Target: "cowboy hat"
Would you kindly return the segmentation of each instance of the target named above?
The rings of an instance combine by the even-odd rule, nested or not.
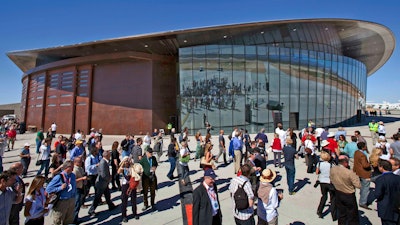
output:
[[[260,179],[261,182],[267,182],[269,183],[273,181],[276,177],[276,172],[270,169],[264,169],[262,172]]]

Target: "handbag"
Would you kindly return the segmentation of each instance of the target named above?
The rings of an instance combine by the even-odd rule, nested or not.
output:
[[[42,159],[41,161],[42,155],[41,151],[38,155],[35,165],[38,166],[42,164]]]
[[[190,160],[190,155],[189,154],[183,157],[181,157],[180,162],[184,163],[188,163]]]
[[[41,165],[42,164],[42,160],[40,160],[38,159],[35,164],[37,166]]]

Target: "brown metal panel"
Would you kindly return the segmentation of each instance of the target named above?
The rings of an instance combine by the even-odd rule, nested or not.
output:
[[[178,92],[177,87],[177,79],[176,64],[174,61],[168,62],[153,61],[153,81],[152,85],[153,107],[152,105],[153,113],[153,119],[152,124],[153,128],[164,128],[166,131],[166,127],[169,121],[170,116],[177,116],[177,112],[176,101],[177,96],[176,93]]]
[[[45,80],[44,86],[43,97],[41,118],[41,122],[40,126],[41,128],[44,127],[45,120],[46,110],[45,112],[46,106],[45,108],[46,104],[46,99],[48,87],[48,70],[47,72],[46,70],[45,75],[44,82]]]
[[[98,128],[102,128],[106,134],[122,134],[130,132],[137,134],[141,132],[151,131],[152,125],[152,63],[149,61],[122,62],[109,64],[99,64],[94,68],[93,85],[93,90],[92,113],[91,117],[92,123],[92,127]]]

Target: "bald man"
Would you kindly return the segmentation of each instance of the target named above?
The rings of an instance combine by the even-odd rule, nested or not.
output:
[[[12,187],[14,192],[17,193],[17,190],[14,188],[18,186],[18,183],[22,189],[22,195],[24,200],[25,188],[26,187],[21,177],[23,170],[23,166],[21,162],[18,162],[11,165],[10,170],[15,172],[17,174],[16,179],[16,181]],[[21,203],[13,204],[12,206],[10,215],[9,220],[9,224],[12,225],[19,225],[20,223],[19,214],[23,207],[23,201],[19,202]]]

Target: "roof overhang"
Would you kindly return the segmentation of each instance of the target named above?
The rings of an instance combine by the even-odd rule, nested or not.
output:
[[[366,21],[342,19],[303,19],[301,20],[288,20],[227,25],[163,32],[150,34],[138,35],[70,45],[39,49],[9,52],[7,55],[24,73],[28,73],[36,67],[62,60],[95,55],[130,51],[172,56],[177,56],[180,48],[192,46],[215,44],[238,44],[242,43],[257,45],[256,37],[252,40],[240,40],[241,36],[246,35],[259,34],[260,31],[277,28],[282,29],[282,27],[290,29],[297,26],[305,25],[310,26],[312,23],[316,27],[333,27],[340,40],[340,49],[338,51],[343,55],[363,62],[366,66],[368,75],[372,74],[381,67],[389,59],[393,52],[395,47],[395,38],[391,30],[384,26],[379,24]],[[300,40],[307,42],[314,42],[317,40]],[[329,45],[333,43],[320,43]],[[322,39],[317,41],[324,42]]]

